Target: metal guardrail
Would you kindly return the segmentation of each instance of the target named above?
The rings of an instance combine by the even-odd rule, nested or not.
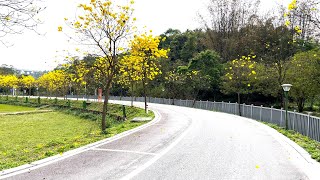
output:
[[[232,114],[239,115],[239,107],[238,103],[222,102],[200,101],[188,100],[159,98],[147,97],[147,101],[150,103],[164,104],[195,108],[200,109],[217,111]],[[310,137],[310,138],[320,142],[320,118],[314,116],[298,113],[295,111],[288,111],[288,129],[298,132],[303,135]],[[261,121],[270,123],[275,124],[281,127],[285,127],[285,110],[266,107],[242,104],[240,106],[241,116]],[[131,101],[132,97],[110,96],[109,100],[114,100]],[[89,96],[85,97],[81,96],[78,96],[79,99],[92,99],[97,100],[98,96]],[[134,101],[140,102],[144,102],[144,97],[133,97]],[[68,96],[68,98],[78,98],[75,96]]]

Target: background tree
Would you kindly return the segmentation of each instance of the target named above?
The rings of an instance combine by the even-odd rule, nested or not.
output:
[[[126,87],[126,86],[130,88],[131,102],[131,106],[133,106],[134,90],[134,86],[137,82],[142,80],[142,69],[141,69],[139,64],[137,63],[141,63],[136,59],[140,57],[138,57],[130,55],[127,55],[122,58],[121,59],[121,64],[120,69],[121,75],[119,76],[118,83],[123,86]]]
[[[223,62],[225,62],[231,59],[235,59],[241,53],[233,51],[239,46],[239,41],[234,40],[239,39],[244,35],[237,32],[248,24],[249,18],[257,14],[257,12],[260,1],[258,0],[251,1],[247,0],[235,0],[231,1],[227,0],[210,0],[210,4],[208,6],[208,17],[204,16],[200,14],[200,18],[204,27],[206,31],[207,37],[207,46],[211,49],[213,49],[219,53],[222,58]]]
[[[85,93],[86,95],[86,90],[87,80],[86,76],[89,71],[84,61],[82,60],[80,60],[76,57],[70,59],[68,64],[65,64],[66,69],[65,70],[68,76],[70,76],[66,79],[70,79],[70,85],[73,85],[74,88],[77,96],[77,100],[78,100],[80,93],[81,89],[83,88],[85,89]],[[67,82],[65,86],[68,86]]]
[[[29,96],[31,95],[31,91],[32,87],[36,86],[35,85],[35,81],[36,82],[35,78],[29,75],[30,76],[25,76],[23,74],[19,80],[21,85],[21,88],[26,89],[27,92],[28,90],[28,94]]]
[[[181,66],[178,71],[179,72],[186,77],[184,77],[185,83],[185,87],[184,91],[187,91],[188,93],[186,97],[188,99],[190,98],[194,100],[194,104],[195,103],[199,95],[199,93],[202,89],[202,91],[208,90],[210,89],[211,81],[211,77],[208,75],[203,75],[198,71],[189,69],[189,67],[187,67]]]
[[[15,74],[15,70],[13,66],[9,66],[9,65],[4,64],[0,66],[0,75],[2,75]]]
[[[168,96],[168,98],[172,99],[173,100],[172,102],[174,105],[174,99],[186,97],[186,77],[183,73],[179,72],[176,70],[172,71],[166,72],[165,80],[165,89]]]
[[[44,88],[47,92],[47,96],[53,97],[51,96],[53,95],[57,96],[60,95],[64,95],[66,83],[66,81],[68,78],[67,74],[62,70],[54,70],[42,75],[42,76],[38,78],[37,83],[40,86],[38,87]]]
[[[286,19],[286,20],[285,24],[292,30],[294,36],[299,39],[305,41],[305,42],[319,36],[320,24],[319,7],[320,1],[318,0],[292,0],[288,7],[287,11],[283,14]]]
[[[252,82],[256,80],[256,74],[255,68],[256,62],[252,61],[257,56],[253,56],[249,55],[247,56],[243,56],[239,59],[236,59],[232,61],[227,63],[225,70],[226,70],[225,75],[223,79],[224,81],[222,85],[223,92],[228,94],[229,93],[236,93],[238,97],[239,111],[239,113],[241,113],[240,108],[241,101],[240,96],[243,94],[247,94],[251,92],[252,92]]]
[[[287,81],[293,84],[293,88],[290,92],[294,98],[297,104],[299,112],[302,112],[304,108],[305,102],[308,99],[313,102],[314,98],[318,93],[319,88],[320,90],[320,71],[319,73],[320,65],[320,52],[317,48],[317,50],[313,50],[306,52],[297,53],[294,57],[290,65],[290,69],[288,71],[288,79]]]
[[[218,90],[219,92],[219,87],[221,79],[222,71],[223,68],[221,63],[221,59],[219,55],[219,54],[214,51],[207,50],[199,53],[193,58],[190,60],[188,69],[192,71],[198,71],[197,77],[203,77],[204,79],[202,80],[209,80],[209,86],[210,92],[214,92],[215,94]],[[205,84],[207,83],[202,82]]]
[[[158,48],[161,40],[160,37],[154,37],[153,35],[149,35],[145,33],[139,36],[135,36],[133,40],[130,43],[130,55],[135,57],[130,59],[136,61],[136,70],[142,72],[140,73],[136,74],[141,76],[145,100],[145,111],[147,111],[147,98],[146,100],[147,94],[147,87],[146,87],[149,80],[153,80],[158,75],[162,73],[160,69],[159,68],[159,62],[158,62],[160,58],[167,58],[167,50]]]
[[[18,82],[19,82],[18,78],[14,75],[2,75],[4,76],[0,76],[0,87],[2,87],[8,96],[10,93],[10,89],[14,90],[14,89],[18,87]]]

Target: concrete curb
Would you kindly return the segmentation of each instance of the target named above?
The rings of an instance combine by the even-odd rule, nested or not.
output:
[[[76,149],[72,150],[66,152],[61,155],[57,155],[40,160],[27,164],[17,167],[1,171],[0,174],[0,179],[8,178],[9,177],[20,174],[39,168],[56,162],[67,158],[87,151],[102,145],[104,145],[112,142],[127,136],[144,129],[157,123],[161,120],[161,116],[159,112],[154,110],[153,110],[155,117],[153,120],[143,125],[127,131],[121,133],[109,138],[101,140],[91,144],[86,145]]]

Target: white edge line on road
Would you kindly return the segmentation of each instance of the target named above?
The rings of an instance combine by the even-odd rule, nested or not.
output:
[[[131,179],[136,176],[140,173],[146,169],[158,160],[167,153],[179,143],[189,132],[192,128],[194,123],[193,119],[191,125],[189,125],[188,129],[187,129],[172,143],[165,149],[158,154],[146,163],[143,165],[132,171],[132,172],[121,178],[121,180],[126,180]]]
[[[0,179],[4,179],[10,177],[20,174],[28,172],[51,164],[56,162],[67,158],[87,151],[96,147],[111,143],[112,142],[125,137],[132,134],[142,130],[155,124],[161,120],[161,114],[155,110],[153,110],[155,117],[151,122],[130,130],[116,135],[112,137],[104,139],[94,143],[86,145],[76,149],[72,150],[66,152],[61,155],[57,155],[33,162],[29,164],[25,164],[17,167],[1,171],[0,174]]]
[[[126,150],[110,149],[98,148],[94,148],[90,150],[96,151],[100,151],[113,152],[129,153],[139,154],[146,155],[150,155],[154,156],[158,154],[154,153],[143,152],[135,151]]]

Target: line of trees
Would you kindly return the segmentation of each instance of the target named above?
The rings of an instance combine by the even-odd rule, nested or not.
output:
[[[257,7],[260,1],[238,0],[231,1],[225,0],[211,0],[208,9],[209,16],[199,16],[204,28],[182,32],[175,29],[169,29],[158,37],[153,36],[148,32],[136,35],[128,43],[128,38],[133,34],[137,34],[133,24],[136,19],[132,16],[132,1],[127,5],[120,6],[113,1],[92,0],[87,4],[79,4],[81,14],[72,20],[65,19],[68,26],[76,32],[77,36],[70,37],[92,48],[91,53],[83,58],[75,57],[67,58],[68,63],[61,65],[51,72],[45,74],[37,80],[36,86],[49,95],[65,95],[71,93],[70,89],[77,94],[95,94],[97,88],[102,88],[105,97],[101,130],[105,130],[105,123],[109,94],[117,95],[146,96],[164,97],[174,99],[228,100],[233,101],[260,104],[273,104],[282,105],[283,93],[280,84],[289,83],[293,85],[291,96],[297,104],[299,111],[303,111],[306,101],[315,103],[319,97],[317,90],[320,86],[319,62],[320,53],[318,41],[319,29],[317,1],[293,0],[288,7],[280,7],[276,13],[263,16],[258,14]],[[64,27],[59,26],[57,31],[64,32]],[[4,85],[0,86],[5,89],[10,87]]]

